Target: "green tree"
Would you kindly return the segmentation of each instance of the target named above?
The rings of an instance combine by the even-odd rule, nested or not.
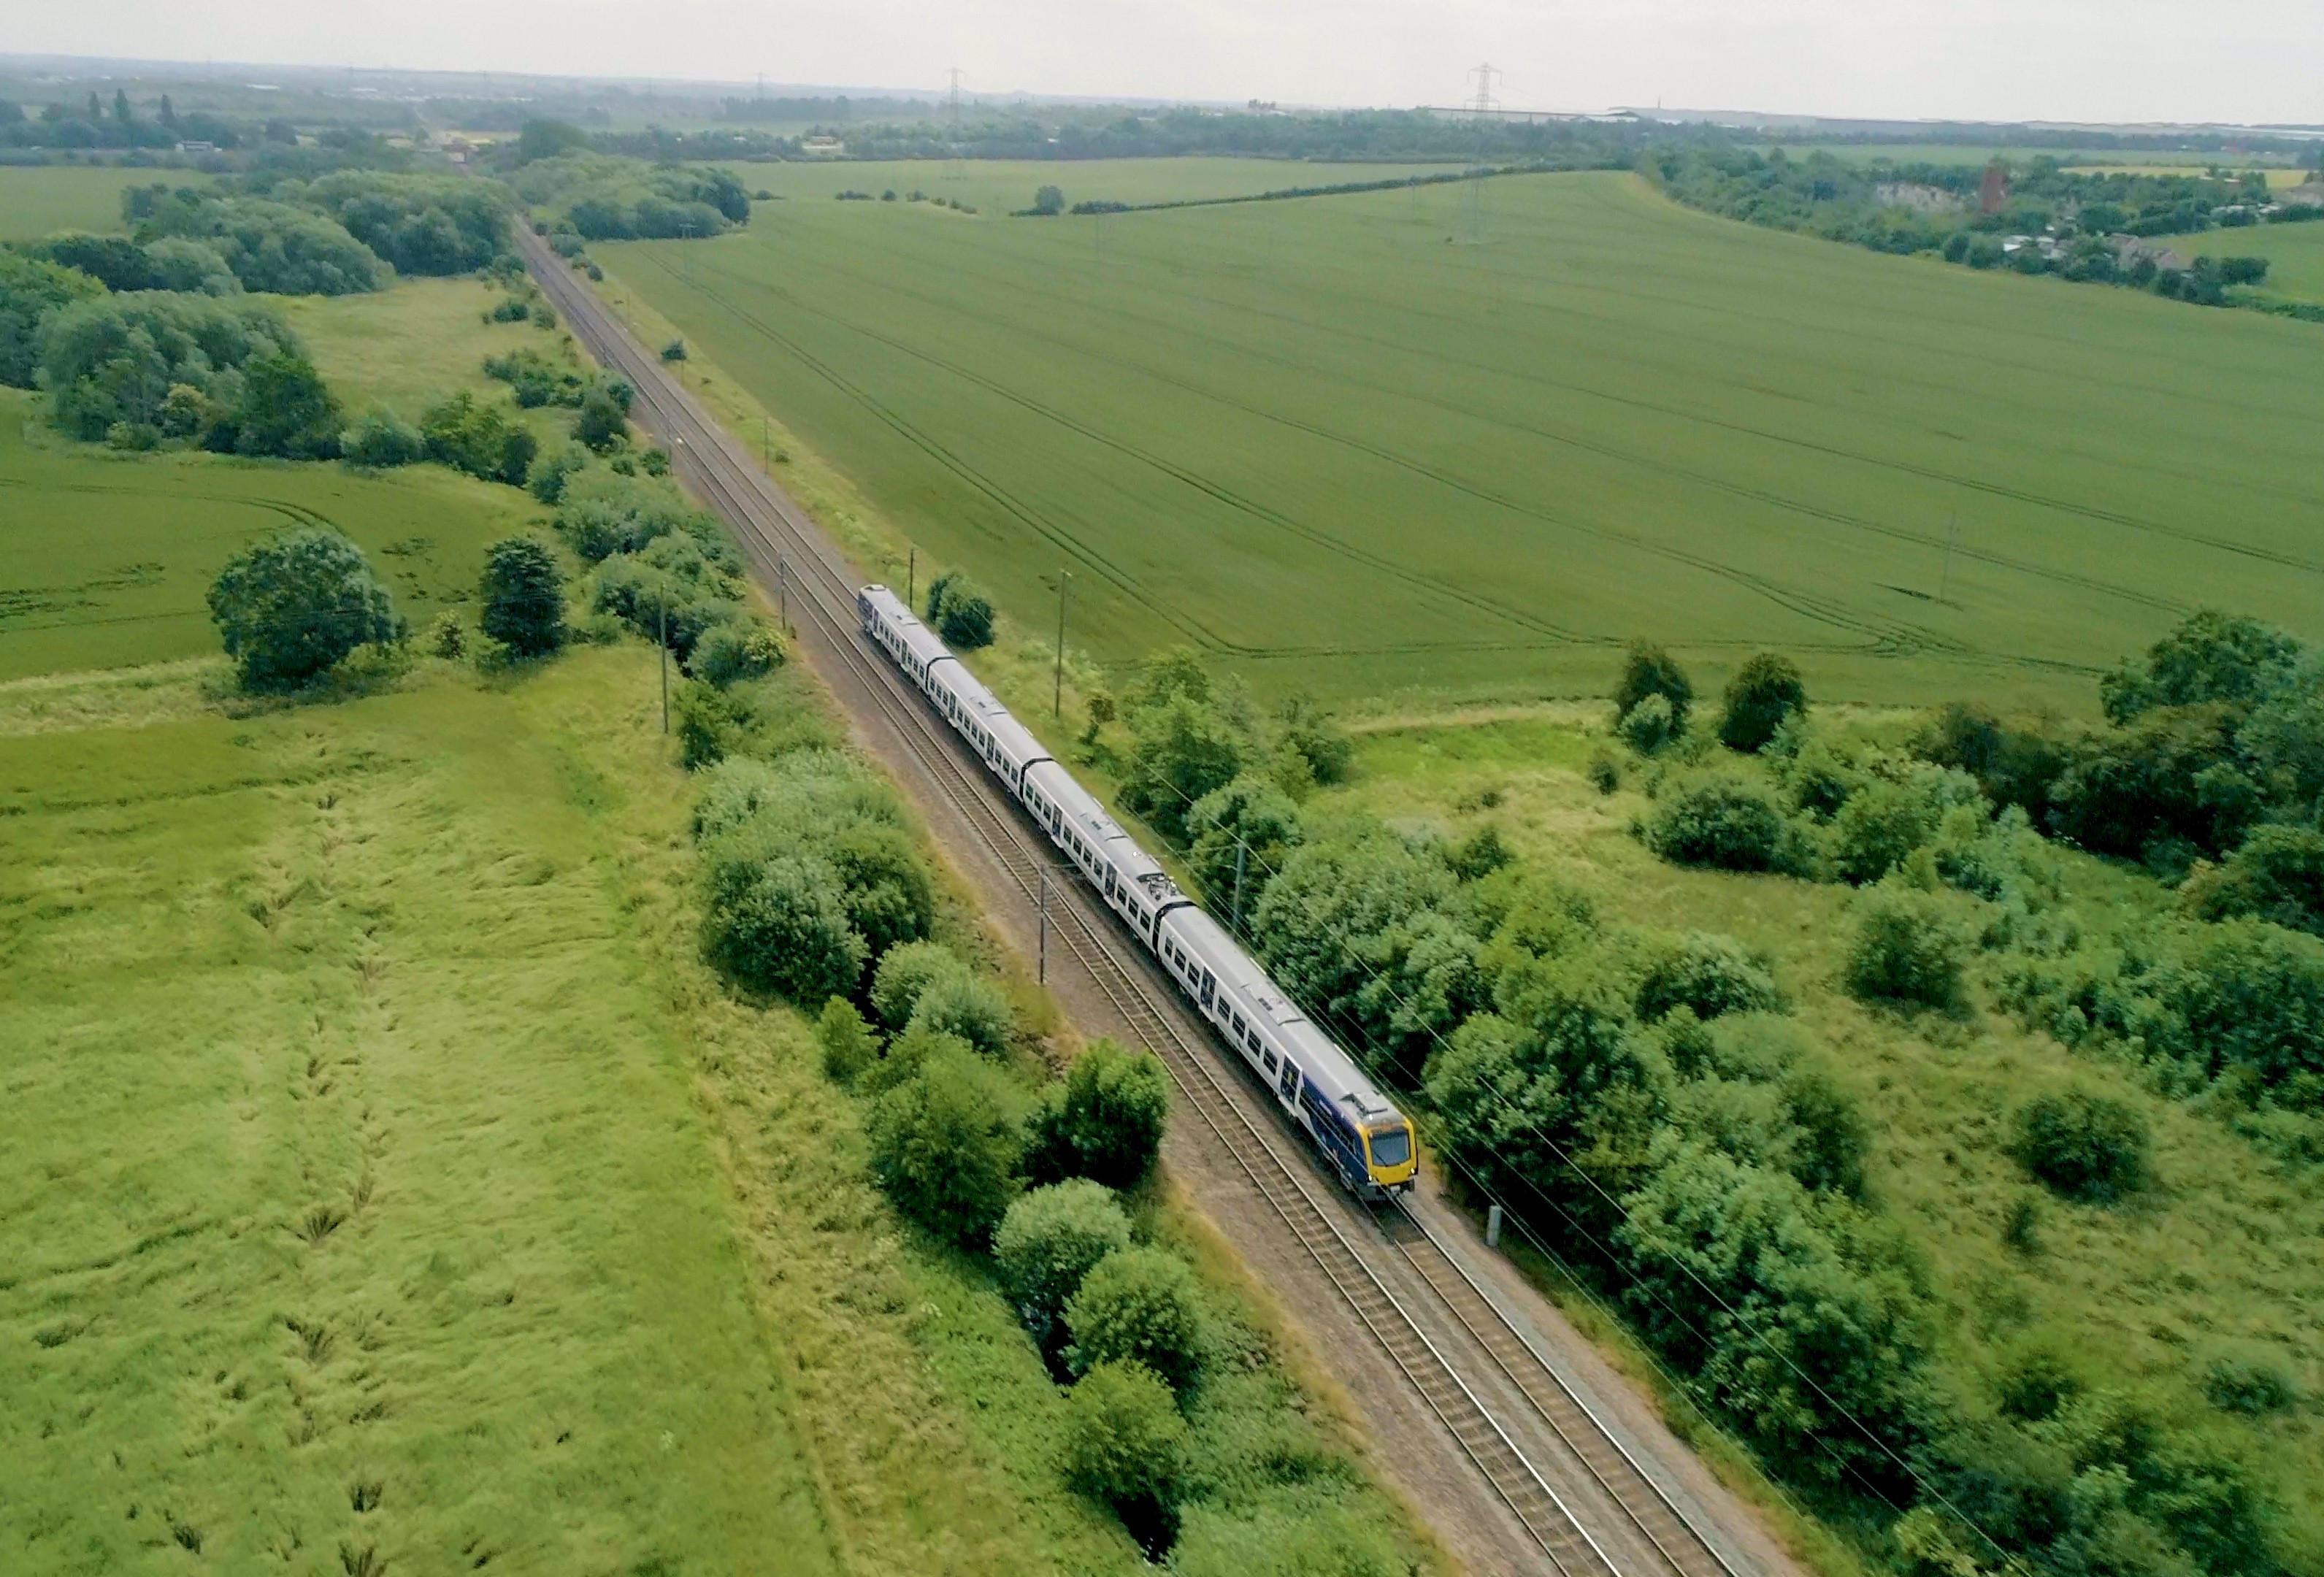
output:
[[[520,165],[556,157],[566,152],[587,148],[587,134],[577,126],[554,118],[538,117],[525,121],[520,132],[516,157]]]
[[[948,1049],[929,1056],[911,1076],[877,1098],[867,1123],[873,1172],[901,1211],[940,1237],[965,1247],[982,1243],[1001,1222],[1018,1188],[1015,1173],[1021,1141],[1015,1093],[1001,1072],[975,1056]]]
[[[208,605],[228,655],[237,662],[242,684],[254,691],[297,687],[335,666],[361,645],[391,641],[402,629],[387,590],[378,583],[359,548],[334,529],[302,526],[279,534],[238,553],[227,561],[208,593]]]
[[[1056,216],[1065,209],[1065,198],[1060,188],[1053,184],[1045,184],[1037,189],[1031,212],[1043,217]]]
[[[40,364],[39,333],[45,318],[72,302],[104,295],[104,286],[80,271],[0,248],[0,383],[20,388],[32,388]]]
[[[991,644],[993,639],[993,610],[990,600],[959,572],[947,572],[932,582],[927,604],[929,622],[947,644],[959,650],[976,650]]]
[[[1720,738],[1729,749],[1747,753],[1757,752],[1770,742],[1785,721],[1805,710],[1807,699],[1803,683],[1794,663],[1779,654],[1761,652],[1748,659],[1726,688]]]
[[[1130,721],[1134,742],[1122,793],[1124,803],[1173,841],[1184,841],[1188,832],[1187,816],[1198,801],[1236,779],[1242,765],[1241,745],[1235,733],[1206,702],[1181,693],[1134,714]]]
[[[2041,1094],[2019,1110],[2011,1150],[2034,1176],[2063,1195],[2090,1203],[2109,1204],[2138,1190],[2148,1177],[2150,1140],[2145,1122],[2134,1109],[2116,1099],[2080,1091]]]
[[[1899,1001],[1941,1009],[1952,1008],[1960,1000],[1968,941],[1937,899],[1889,883],[1864,890],[1844,967],[1844,982],[1850,993],[1861,999]]]
[[[1641,640],[1632,642],[1627,651],[1624,668],[1616,683],[1612,697],[1617,708],[1618,721],[1628,717],[1644,699],[1652,695],[1663,696],[1670,708],[1671,732],[1683,733],[1693,701],[1692,684],[1683,670],[1664,648]]]
[[[1168,1117],[1169,1085],[1167,1069],[1148,1052],[1130,1050],[1107,1038],[1093,1041],[1075,1060],[1064,1079],[1045,1090],[1029,1124],[1026,1170],[1038,1181],[1050,1182],[1072,1176],[1088,1177],[1111,1187],[1128,1188],[1142,1181],[1154,1165]]]
[[[520,657],[536,657],[556,650],[565,639],[565,582],[554,549],[537,535],[524,534],[499,540],[488,549],[480,589],[482,600],[481,626],[485,633]]]
[[[816,1026],[825,1074],[842,1085],[852,1085],[857,1077],[880,1058],[879,1040],[858,1010],[844,997],[835,996],[827,1001]]]
[[[794,854],[765,860],[712,861],[706,929],[708,950],[715,961],[743,984],[805,1004],[853,992],[869,949],[847,920],[836,872],[823,860]]]
[[[934,941],[912,941],[894,947],[884,954],[875,973],[870,997],[874,1012],[889,1029],[900,1032],[910,1021],[922,994],[939,980],[967,973],[967,965],[948,945]]]
[[[954,1035],[987,1057],[1001,1058],[1007,1056],[1014,1022],[1007,998],[997,984],[964,970],[932,980],[918,996],[908,1026],[927,1032]]]
[[[243,368],[243,392],[234,409],[237,451],[244,455],[307,459],[333,458],[338,455],[342,415],[339,406],[311,363],[292,353],[276,352],[254,357]]]
[[[575,438],[592,451],[604,454],[625,445],[628,436],[628,425],[625,409],[612,393],[603,389],[592,389],[584,394],[576,417],[573,431]]]
[[[1191,1433],[1164,1380],[1135,1362],[1104,1362],[1093,1366],[1067,1397],[1063,1451],[1069,1475],[1079,1489],[1116,1507],[1141,1500],[1166,1501],[1183,1473],[1192,1445]]]
[[[1031,1190],[1010,1204],[993,1240],[993,1253],[1001,1279],[1029,1333],[1045,1350],[1054,1347],[1061,1334],[1060,1316],[1087,1273],[1110,1254],[1130,1247],[1130,1221],[1111,1191],[1088,1179],[1074,1179]]]
[[[1085,1275],[1066,1305],[1065,1317],[1071,1342],[1066,1356],[1069,1366],[1081,1375],[1107,1361],[1145,1365],[1175,1388],[1190,1384],[1201,1370],[1205,1346],[1199,1291],[1193,1272],[1184,1261],[1161,1249],[1133,1247],[1108,1255]]]
[[[419,430],[389,410],[376,407],[364,413],[340,435],[340,456],[350,466],[369,469],[385,469],[415,463],[425,456],[425,443]],[[199,391],[180,384],[198,401]]]

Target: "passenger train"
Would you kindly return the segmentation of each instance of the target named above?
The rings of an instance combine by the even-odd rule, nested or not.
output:
[[[1306,1019],[1222,927],[1176,887],[1157,862],[1132,839],[888,587],[864,586],[857,598],[862,631],[911,678],[1172,977],[1188,1000],[1267,1084],[1291,1120],[1312,1136],[1349,1188],[1375,1200],[1413,1187],[1417,1163],[1409,1120],[1363,1075],[1351,1056]]]

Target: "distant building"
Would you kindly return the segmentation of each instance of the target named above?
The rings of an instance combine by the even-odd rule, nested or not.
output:
[[[831,157],[844,154],[846,147],[842,140],[826,135],[818,135],[804,138],[800,145],[802,153],[813,157]]]
[[[2156,245],[2146,240],[2126,234],[2115,234],[2107,238],[2115,250],[2118,267],[2127,268],[2142,257],[2151,260],[2158,269],[2185,271],[2189,262],[2181,254],[2168,248]]]
[[[1999,213],[2006,204],[2008,194],[2008,180],[2006,171],[1999,160],[1988,162],[1983,174],[1977,204],[1980,215],[1989,217]]]
[[[1878,206],[1907,208],[1919,213],[1934,215],[1958,213],[1967,207],[1964,198],[1941,188],[1923,184],[1901,181],[1877,182],[1874,188],[1874,199]]]
[[[217,147],[213,142],[203,140],[187,140],[178,142],[175,145],[177,152],[183,153],[206,153],[217,152]]]

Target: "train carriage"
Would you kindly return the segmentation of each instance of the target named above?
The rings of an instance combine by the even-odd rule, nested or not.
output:
[[[1177,889],[1158,861],[1135,841],[889,588],[872,585],[858,593],[862,628],[918,687],[1179,985],[1188,999],[1270,1089],[1288,1117],[1311,1135],[1351,1190],[1373,1197],[1410,1188],[1417,1172],[1410,1124],[1339,1046],[1302,1014],[1228,933]]]

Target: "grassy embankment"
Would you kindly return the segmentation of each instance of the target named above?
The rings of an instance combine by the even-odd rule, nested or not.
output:
[[[849,162],[728,163],[726,167],[749,191],[769,190],[783,202],[757,208],[754,224],[792,218],[791,203],[826,204],[844,189],[867,192],[874,198],[893,189],[900,206],[915,189],[930,199],[955,199],[977,210],[977,217],[1000,218],[1030,205],[1039,186],[1057,185],[1069,204],[1092,198],[1129,203],[1238,197],[1297,187],[1388,180],[1461,168],[1457,165],[1421,162],[1326,162],[1285,160],[1196,157],[1083,161],[893,161]],[[950,209],[938,209],[931,217],[958,217]]]
[[[2243,607],[2313,633],[2319,563],[2295,523],[2319,503],[2310,456],[2323,408],[2308,325],[2195,314],[2123,291],[2061,296],[2043,283],[1852,252],[1674,210],[1625,176],[1579,175],[1489,182],[1489,245],[1460,245],[1462,192],[1443,189],[1130,217],[1088,220],[939,224],[882,204],[768,204],[750,231],[702,245],[639,244],[597,249],[619,281],[849,476],[904,536],[988,580],[1004,609],[1045,625],[1057,567],[1074,569],[1078,627],[1106,662],[1187,640],[1268,688],[1423,702],[1583,693],[1600,684],[1610,645],[1643,634],[1678,645],[1714,679],[1755,645],[1797,651],[1821,692],[1884,701],[1979,692],[2000,701],[2083,706],[2091,673],[2199,601]]]
[[[2241,227],[2158,239],[2156,244],[2170,247],[2185,257],[2262,255],[2270,261],[2268,278],[2258,289],[2267,297],[2324,306],[2324,223],[2309,223]]]

